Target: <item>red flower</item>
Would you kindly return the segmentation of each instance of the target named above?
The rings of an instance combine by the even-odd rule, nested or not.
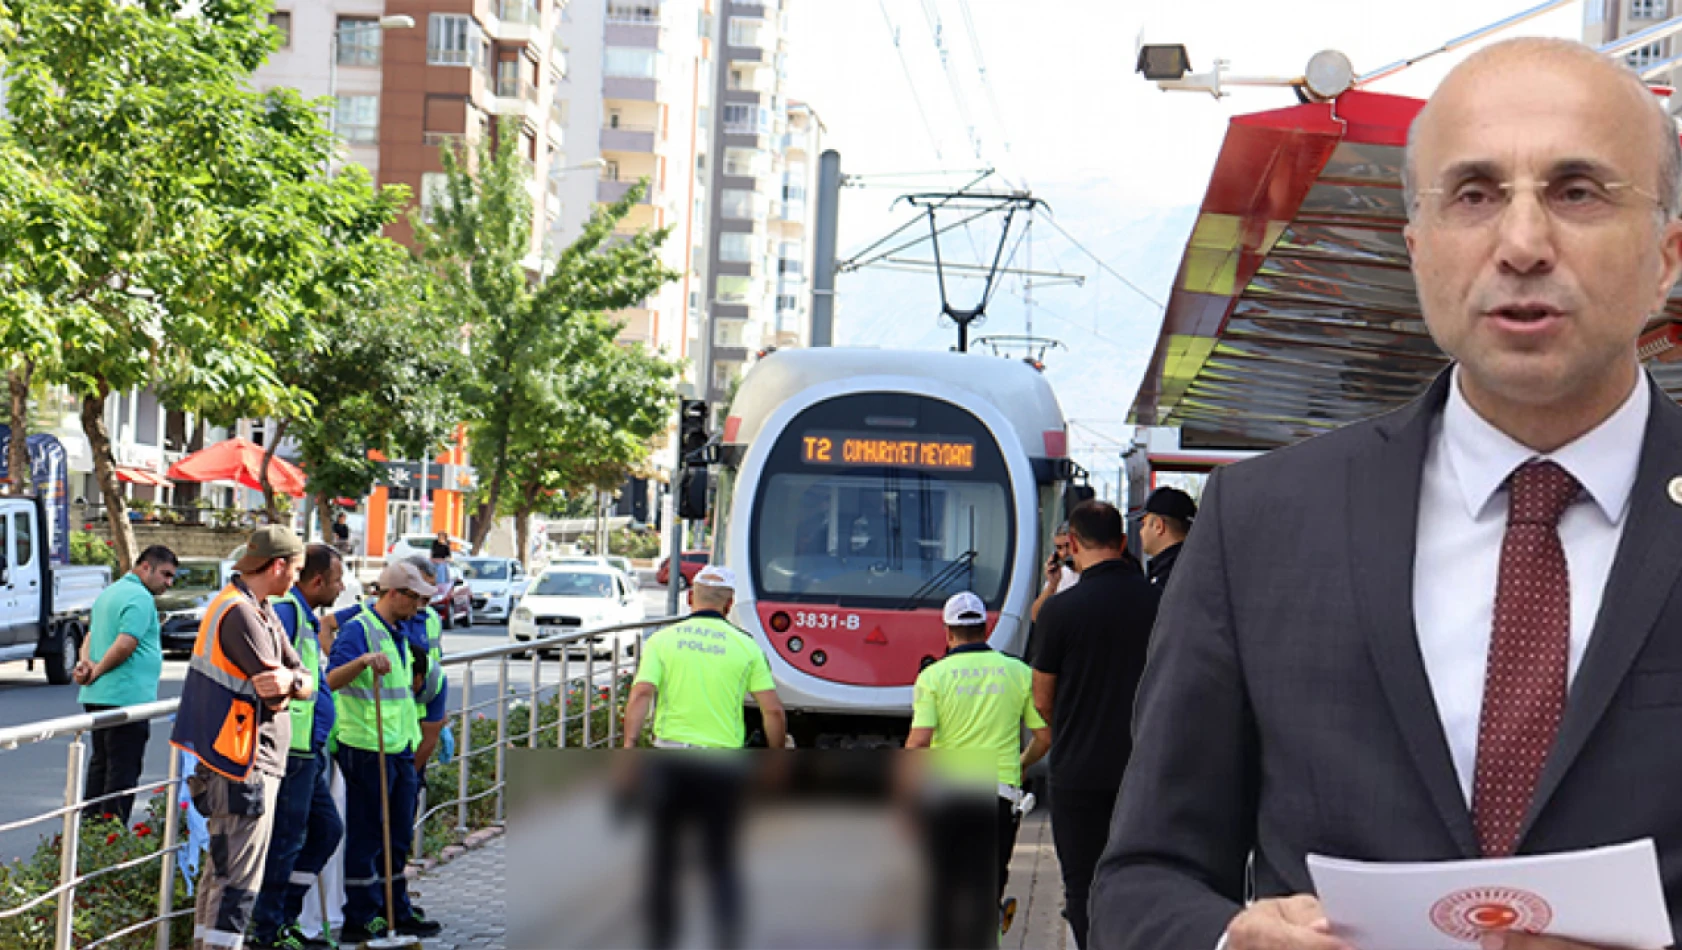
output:
[[[140,837],[143,837],[151,834],[152,829],[144,822],[135,826],[135,834]]]
[[[189,807],[189,802],[183,800],[180,804],[180,808],[184,810]]]
[[[120,834],[116,832],[111,832],[106,839],[106,844],[109,845],[114,844],[120,836]]]

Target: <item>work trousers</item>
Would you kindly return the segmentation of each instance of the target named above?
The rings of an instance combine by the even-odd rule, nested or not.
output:
[[[728,950],[742,945],[743,901],[738,863],[738,838],[746,776],[738,763],[708,761],[709,752],[674,750],[653,753],[644,759],[647,800],[651,821],[648,909],[649,943],[656,950],[676,946],[680,938],[677,887],[684,865],[684,841],[692,833],[698,833],[702,850],[700,862],[708,880],[716,939],[713,945]]]
[[[337,847],[345,831],[329,787],[330,761],[324,751],[314,754],[295,754],[288,756],[287,773],[280,786],[273,830],[260,893],[252,917],[252,936],[262,942],[273,942],[282,927],[299,919],[308,890]]]
[[[235,782],[200,766],[187,783],[195,807],[206,819],[209,836],[209,854],[197,891],[193,950],[240,950],[257,896],[273,825],[275,806],[282,779],[253,771],[249,781]]]
[[[87,771],[83,798],[90,803],[84,807],[84,820],[95,820],[108,813],[125,826],[130,818],[134,796],[132,792],[106,801],[94,801],[102,796],[137,786],[143,770],[145,753],[150,733],[150,721],[141,721],[91,731],[92,756]],[[84,704],[84,709],[91,714],[120,707],[98,704]]]
[[[926,807],[923,816],[934,893],[942,896],[929,907],[928,945],[947,948],[994,947],[997,942],[1000,908],[1020,819],[1011,802],[993,795],[983,799],[963,797],[944,799]]]
[[[1118,792],[1115,788],[1068,788],[1052,785],[1050,792],[1050,803],[1055,847],[1063,876],[1067,917],[1080,950],[1086,947],[1089,921],[1088,896],[1096,865],[1108,841],[1111,817]]]
[[[336,758],[346,783],[344,871],[345,902],[343,912],[346,927],[365,926],[376,917],[385,918],[387,913],[384,891],[384,845],[382,827],[390,831],[394,923],[415,917],[408,895],[405,871],[410,852],[419,782],[412,757],[388,753],[383,775],[375,752],[341,745]],[[381,782],[386,786],[390,806],[389,826],[381,820]]]

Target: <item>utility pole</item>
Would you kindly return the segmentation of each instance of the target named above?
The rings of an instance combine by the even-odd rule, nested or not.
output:
[[[836,264],[839,194],[841,182],[840,157],[836,150],[828,149],[821,154],[819,172],[812,300],[810,346],[827,347],[833,345],[834,292]]]

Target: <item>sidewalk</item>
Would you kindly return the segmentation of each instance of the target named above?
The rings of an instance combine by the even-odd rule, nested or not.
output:
[[[476,849],[469,850],[447,863],[420,874],[411,883],[411,893],[429,917],[445,926],[440,937],[425,941],[426,950],[508,950],[504,937],[506,924],[505,881],[505,835],[498,835]],[[1011,865],[1007,893],[1020,901],[1014,923],[1000,944],[1009,950],[1065,950],[1074,946],[1061,910],[1063,901],[1061,875],[1054,848],[1049,813],[1042,809],[1031,813],[1022,823]]]

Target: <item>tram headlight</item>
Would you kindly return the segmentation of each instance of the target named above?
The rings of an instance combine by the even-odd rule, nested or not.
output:
[[[771,616],[769,620],[770,627],[774,632],[781,633],[787,632],[791,625],[791,619],[788,613],[783,611],[778,611]]]
[[[800,653],[804,646],[804,642],[802,638],[795,636],[788,639],[787,643],[788,649],[793,653]]]
[[[810,657],[812,664],[816,667],[823,667],[827,662],[827,654],[821,650],[816,650]]]

